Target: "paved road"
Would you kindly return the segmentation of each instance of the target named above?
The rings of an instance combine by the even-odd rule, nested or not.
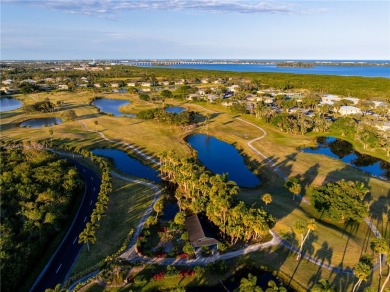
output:
[[[33,292],[41,292],[48,288],[54,288],[56,284],[61,283],[64,281],[78,254],[81,249],[82,245],[78,243],[78,236],[85,227],[86,223],[90,220],[90,216],[95,205],[100,188],[101,181],[97,175],[85,166],[75,161],[72,161],[76,166],[83,179],[85,186],[84,193],[84,197],[77,214],[72,224],[60,245],[39,276],[30,291]]]

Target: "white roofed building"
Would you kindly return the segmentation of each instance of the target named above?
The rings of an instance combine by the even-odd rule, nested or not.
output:
[[[353,106],[341,106],[339,110],[339,113],[342,115],[349,115],[358,114],[362,114],[362,113],[361,109]]]

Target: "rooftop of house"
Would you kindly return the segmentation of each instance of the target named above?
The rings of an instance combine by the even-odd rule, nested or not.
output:
[[[191,244],[195,247],[207,246],[217,244],[219,243],[219,241],[215,239],[215,235],[210,228],[203,219],[201,221],[199,218],[197,214],[191,216],[186,218],[185,224],[188,232],[189,233],[189,237]]]

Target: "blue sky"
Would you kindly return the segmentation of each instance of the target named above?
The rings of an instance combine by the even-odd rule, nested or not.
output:
[[[28,59],[196,59],[371,59],[390,60],[390,1],[296,1],[192,0],[151,0],[147,1],[131,0],[46,0],[38,1],[1,0],[1,60]]]

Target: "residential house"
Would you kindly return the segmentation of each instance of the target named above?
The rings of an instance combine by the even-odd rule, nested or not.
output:
[[[362,113],[361,109],[353,106],[341,106],[339,110],[339,113],[342,115],[349,115],[358,114],[362,114]]]
[[[4,80],[3,79],[2,84],[7,85],[9,85],[14,81],[10,79],[6,79],[8,80]]]
[[[375,127],[382,131],[390,131],[390,122],[388,121],[386,122],[381,123],[383,124],[379,124],[375,125]]]
[[[114,88],[118,88],[119,86],[119,84],[117,83],[111,83],[111,87]]]
[[[208,225],[207,227],[207,223],[205,218],[199,218],[197,214],[191,216],[186,218],[185,225],[189,235],[189,240],[195,250],[204,246],[217,246],[219,242],[215,237],[215,236]]]
[[[273,97],[262,97],[262,101],[266,104],[271,104],[275,102],[275,98]]]
[[[216,101],[222,98],[221,97],[221,96],[213,94],[206,94],[207,101],[211,103]]]
[[[227,86],[228,91],[233,92],[235,92],[239,90],[239,85],[232,85],[228,87]]]
[[[359,99],[358,98],[348,97],[347,98],[343,98],[343,100],[347,100],[350,101],[355,105],[357,105],[359,103]]]
[[[141,85],[143,87],[150,87],[152,84],[149,82],[142,82]]]
[[[385,106],[387,104],[385,102],[375,101],[371,101],[374,103],[375,107]]]
[[[199,89],[197,93],[202,96],[206,95],[206,93],[205,89]]]
[[[69,89],[68,85],[60,84],[59,86],[58,84],[58,89],[61,90],[68,90]]]
[[[321,104],[325,104],[332,105],[336,102],[341,100],[341,98],[335,95],[328,94],[323,96],[322,96],[321,100]]]
[[[19,83],[25,83],[36,84],[36,81],[35,81],[31,79],[27,79],[23,80]]]
[[[186,99],[190,101],[202,99],[202,97],[198,94],[189,94]]]
[[[175,85],[184,85],[185,84],[185,80],[183,79],[177,81],[176,80]]]

